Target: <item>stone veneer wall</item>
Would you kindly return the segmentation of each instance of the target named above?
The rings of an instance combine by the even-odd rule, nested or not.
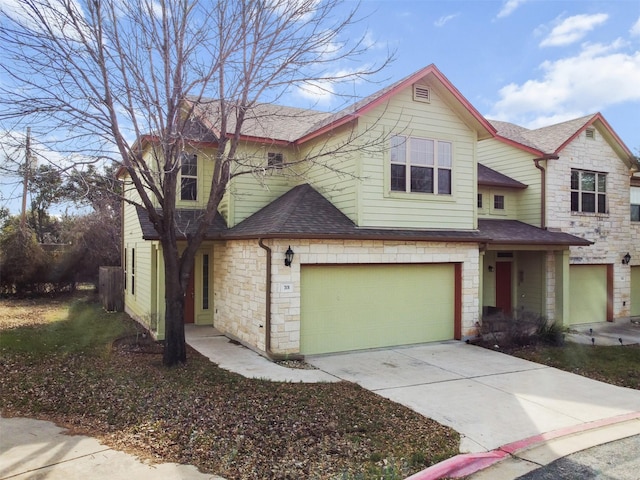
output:
[[[404,242],[363,240],[265,240],[266,244],[272,249],[272,305],[271,346],[274,353],[298,353],[300,346],[300,265],[309,264],[441,263],[462,263],[462,336],[475,336],[479,312],[479,251],[476,244],[464,243]],[[228,241],[224,253],[217,250],[215,264],[214,325],[221,330],[264,352],[265,342],[265,251],[254,241]],[[293,264],[290,268],[283,265],[284,253],[290,244],[295,254]]]
[[[564,149],[559,160],[551,160],[547,162],[547,189],[548,193],[547,212],[548,228],[561,230],[594,242],[590,247],[571,247],[570,256],[570,264],[612,264],[614,269],[614,287],[613,312],[615,320],[629,316],[630,269],[621,264],[622,257],[631,247],[632,239],[630,231],[629,190],[629,169],[610,147],[598,131],[595,140],[587,139],[583,133]],[[571,212],[570,197],[570,178],[572,168],[607,173],[607,194],[608,214],[596,214]]]

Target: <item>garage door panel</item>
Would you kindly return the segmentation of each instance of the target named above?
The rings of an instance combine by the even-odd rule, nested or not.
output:
[[[301,351],[306,354],[359,349],[451,339],[454,334],[454,266],[444,265],[365,265],[335,266],[302,266]]]
[[[631,316],[637,317],[636,316],[640,317],[640,266],[632,266],[631,269]]]
[[[570,324],[579,324],[601,322],[607,321],[607,265],[572,265],[570,268]]]

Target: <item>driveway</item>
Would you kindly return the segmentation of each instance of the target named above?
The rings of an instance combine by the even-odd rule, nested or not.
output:
[[[444,342],[431,344],[307,357],[306,362],[340,379],[353,382],[380,395],[402,404],[461,433],[461,452],[482,452],[492,450],[506,444],[558,429],[640,411],[640,391],[614,386],[483,348],[458,342]]]

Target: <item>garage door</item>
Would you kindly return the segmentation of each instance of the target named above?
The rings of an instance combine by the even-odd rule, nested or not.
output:
[[[301,352],[305,354],[324,353],[453,339],[454,333],[455,267],[450,264],[431,265],[360,265],[338,266],[303,266],[301,272]]]
[[[577,324],[603,322],[607,319],[607,265],[572,265],[570,268],[570,324]]]
[[[631,316],[636,316],[640,317],[640,266],[631,267]]]

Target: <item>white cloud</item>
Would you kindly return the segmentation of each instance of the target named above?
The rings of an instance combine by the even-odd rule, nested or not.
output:
[[[608,106],[625,102],[640,102],[640,51],[625,53],[618,51],[625,45],[620,39],[608,45],[598,44],[584,44],[579,55],[552,61],[546,61],[538,67],[544,72],[542,78],[529,80],[521,84],[512,83],[503,87],[499,92],[500,99],[494,106],[488,117],[512,122],[531,127],[537,127],[599,111]]]
[[[562,46],[571,44],[580,40],[591,30],[607,21],[608,15],[603,13],[590,15],[582,14],[569,17],[564,20],[553,28],[549,35],[540,44],[541,47],[550,46]]]
[[[508,16],[512,14],[520,5],[524,4],[528,0],[508,0],[504,2],[501,11],[497,14],[497,18],[503,18]]]
[[[312,82],[308,82],[303,85],[298,86],[295,93],[298,96],[310,101],[312,104],[327,105],[331,104],[334,98],[335,92],[332,82],[327,81],[316,81]]]
[[[456,14],[452,14],[445,16],[440,17],[437,21],[434,22],[434,26],[438,27],[442,27],[443,26],[450,21],[454,19],[460,15],[460,13],[454,13]]]
[[[640,16],[638,19],[632,27],[630,31],[631,36],[636,36],[640,37]]]

